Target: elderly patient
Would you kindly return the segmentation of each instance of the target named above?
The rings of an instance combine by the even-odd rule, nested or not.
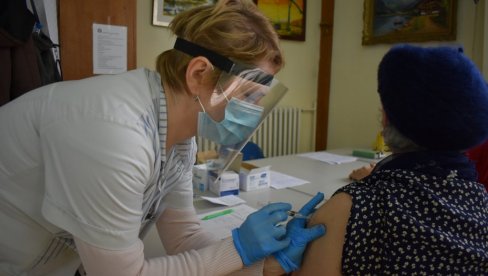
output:
[[[488,195],[481,184],[476,182],[476,172],[473,165],[462,152],[486,140],[488,133],[488,87],[480,73],[469,59],[456,49],[444,47],[434,48],[423,48],[407,45],[399,45],[391,49],[380,62],[378,73],[378,90],[383,108],[383,135],[393,154],[377,164],[371,174],[358,182],[354,182],[338,190],[331,199],[317,211],[310,224],[323,223],[327,225],[327,234],[310,245],[298,275],[352,275],[407,274],[444,275],[448,274],[475,275],[488,275]]]

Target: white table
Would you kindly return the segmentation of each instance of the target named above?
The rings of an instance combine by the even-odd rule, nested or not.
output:
[[[272,170],[309,181],[310,183],[290,188],[277,190],[269,188],[246,192],[240,191],[239,197],[245,200],[248,205],[254,208],[258,209],[271,202],[288,202],[292,204],[294,210],[297,210],[319,191],[324,193],[326,198],[330,198],[335,191],[350,182],[348,178],[349,173],[353,170],[366,165],[376,160],[359,159],[357,161],[335,165],[332,165],[321,161],[295,155],[277,157],[255,160],[248,162],[258,166],[266,166],[270,165]],[[161,244],[155,227],[153,227],[144,240],[146,257],[160,256],[164,254],[164,249]],[[213,204],[207,201],[202,200],[197,197],[194,203],[197,213],[201,213],[220,210],[227,207]],[[347,149],[329,150],[328,152],[336,154],[351,155],[353,150]],[[216,196],[208,192],[202,195],[215,197]]]
[[[307,202],[312,197],[307,194],[288,189],[275,190],[273,189],[261,189],[259,190],[244,192],[240,191],[239,197],[246,201],[246,204],[256,209],[258,209],[271,202],[287,202],[292,204],[294,210],[297,210]],[[152,227],[144,239],[144,250],[146,258],[161,256],[165,254],[164,248],[162,245],[157,232],[156,227]],[[197,197],[194,202],[197,213],[203,213],[220,210],[229,207],[213,204],[204,200],[200,199]],[[213,194],[208,192],[202,195],[213,197],[217,196]]]
[[[249,162],[255,165],[260,166],[270,165],[272,170],[309,181],[310,183],[289,188],[287,189],[304,193],[311,196],[315,195],[319,191],[324,193],[327,199],[331,197],[336,190],[351,182],[347,177],[353,170],[369,164],[371,162],[377,162],[375,160],[359,159],[353,162],[333,165],[328,163],[313,159],[296,155],[283,156],[256,160]],[[351,155],[353,150],[344,149],[326,151],[334,154]]]
[[[286,202],[290,203],[293,207],[293,209],[298,209],[312,197],[310,195],[289,189],[282,189],[278,190],[272,189],[261,189],[259,190],[250,191],[246,192],[240,191],[239,197],[246,201],[246,204],[256,209],[258,209],[270,203],[275,202]],[[204,200],[198,200],[198,199],[193,202],[198,213],[202,213],[219,210],[227,207],[216,205]],[[209,193],[205,193],[204,196],[216,197],[216,195]]]

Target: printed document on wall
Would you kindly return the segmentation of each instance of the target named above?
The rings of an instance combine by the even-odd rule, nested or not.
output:
[[[127,26],[120,26],[100,24],[95,24],[94,22],[93,27],[93,74],[117,74],[127,71]]]

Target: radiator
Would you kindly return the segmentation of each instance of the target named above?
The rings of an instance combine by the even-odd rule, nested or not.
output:
[[[267,117],[250,140],[260,146],[263,151],[265,157],[272,157],[284,155],[294,154],[298,153],[300,130],[301,115],[302,109],[295,107],[276,107]],[[215,150],[215,144],[206,139],[197,136],[197,143],[199,151]]]

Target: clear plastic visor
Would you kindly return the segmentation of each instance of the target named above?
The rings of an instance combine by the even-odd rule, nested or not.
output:
[[[237,75],[227,73],[222,71],[216,84],[215,89],[208,102],[209,106],[209,112],[212,118],[219,123],[225,116],[225,108],[230,100],[234,98],[238,100],[243,101],[249,104],[264,108],[267,98],[269,97],[272,86],[275,86],[278,81],[272,76],[259,69],[256,68],[252,69],[246,69]]]
[[[216,91],[212,95],[210,102],[214,107],[218,106],[221,108],[214,108],[214,110],[218,110],[219,114],[213,114],[212,118],[217,122],[223,120],[225,116],[225,108],[229,101],[233,98],[255,106],[262,111],[259,121],[254,129],[240,143],[230,145],[226,144],[216,144],[216,149],[219,154],[218,159],[212,161],[207,164],[211,170],[218,172],[217,182],[222,173],[228,169],[243,148],[261,125],[265,119],[286,93],[288,88],[275,78],[259,69],[254,69],[246,69],[237,75],[222,72],[216,86]]]
[[[229,140],[215,145],[220,157],[209,165],[213,171],[218,173],[217,181],[221,176],[222,172],[226,171],[252,136],[260,126],[264,120],[283,97],[288,89],[270,74],[254,66],[249,66],[230,59],[216,52],[178,36],[175,42],[174,49],[194,57],[201,56],[206,57],[213,65],[221,70],[221,72],[214,91],[209,98],[201,99],[202,107],[212,120],[216,122],[220,122],[226,117],[226,113],[230,114],[229,110],[226,111],[226,107],[233,107],[246,112],[236,112],[232,113],[234,122],[239,121],[237,125],[241,123],[246,130],[237,140],[242,142],[234,143]],[[252,118],[252,124],[247,124],[247,118],[246,113]],[[239,127],[234,127],[231,131],[239,131]],[[206,144],[216,144],[206,140]]]

